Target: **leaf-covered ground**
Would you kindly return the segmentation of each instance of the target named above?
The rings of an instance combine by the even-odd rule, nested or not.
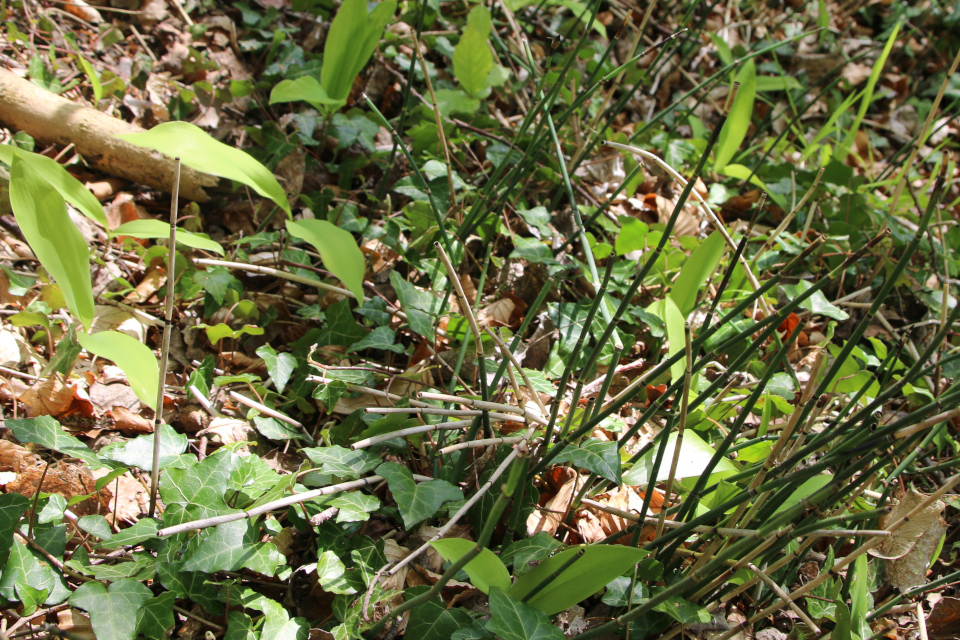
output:
[[[4,5],[0,78],[0,398],[4,420],[0,444],[0,631],[7,636],[134,638],[510,640],[580,637],[753,639],[952,638],[960,635],[956,476],[960,414],[956,292],[960,239],[956,158],[959,19],[950,2],[598,2],[501,0],[487,3],[254,0],[232,4],[173,0],[14,0]],[[175,256],[168,254],[174,155],[183,162]],[[129,144],[112,156],[121,122]]]

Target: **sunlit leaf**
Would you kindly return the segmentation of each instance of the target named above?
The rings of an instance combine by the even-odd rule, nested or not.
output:
[[[127,222],[117,227],[111,233],[111,237],[126,236],[144,239],[168,239],[170,234],[170,227],[168,223],[159,220],[149,219],[143,219]],[[224,250],[220,244],[202,235],[178,228],[176,234],[176,241],[186,246],[224,255]]]
[[[285,192],[271,172],[247,153],[218,141],[196,126],[186,122],[172,121],[158,125],[146,132],[116,135],[117,137],[137,146],[153,149],[172,157],[179,157],[183,164],[201,172],[236,181],[249,187],[262,196],[272,200],[291,217],[291,209]]]
[[[149,589],[135,579],[127,578],[113,583],[107,588],[98,582],[87,582],[78,587],[70,599],[71,605],[85,610],[89,613],[94,632],[99,640],[131,640],[136,636],[138,611],[153,595]]]
[[[129,335],[115,331],[103,331],[95,334],[78,333],[77,338],[83,348],[98,356],[112,361],[124,371],[132,389],[142,403],[155,410],[160,381],[159,365],[156,356],[147,346]]]
[[[339,278],[358,301],[363,301],[363,277],[365,266],[364,258],[352,234],[324,220],[305,219],[297,221],[287,221],[287,228],[290,234],[309,243],[320,253],[325,268]]]
[[[490,549],[483,548],[480,553],[463,567],[475,587],[485,593],[489,593],[492,586],[505,590],[510,587],[510,575],[503,563]],[[477,543],[461,538],[446,538],[429,543],[448,561],[455,562],[472,549]]]
[[[747,133],[752,116],[756,91],[756,69],[754,61],[750,59],[745,62],[735,78],[740,84],[734,103],[730,110],[728,117],[719,135],[714,152],[715,170],[720,171],[727,165],[737,152]]]
[[[381,464],[375,472],[385,479],[398,506],[406,528],[410,531],[414,525],[434,515],[445,502],[464,499],[460,489],[443,480],[436,480],[420,483],[415,482],[409,469],[395,462]]]

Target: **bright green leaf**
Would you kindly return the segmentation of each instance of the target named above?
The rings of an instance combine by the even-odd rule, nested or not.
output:
[[[184,164],[198,171],[233,180],[249,187],[262,196],[272,200],[285,211],[289,218],[292,214],[286,193],[269,170],[247,153],[218,141],[196,126],[186,122],[170,121],[159,125],[143,133],[121,134],[117,137],[137,146],[153,149],[172,157],[179,157]]]
[[[24,444],[29,443],[35,443],[63,454],[81,459],[95,470],[104,466],[93,452],[83,443],[79,439],[64,432],[59,422],[49,416],[40,416],[36,418],[19,420],[7,420],[5,426],[11,430],[18,441]]]
[[[750,58],[738,72],[736,80],[741,84],[727,119],[719,135],[714,154],[716,171],[720,171],[727,165],[737,152],[747,133],[753,112],[756,89],[756,70],[754,61]]]
[[[116,331],[103,331],[95,334],[78,333],[77,338],[82,347],[98,356],[112,361],[124,371],[132,389],[142,403],[155,410],[160,381],[159,365],[156,357],[148,347],[133,337]]]
[[[684,433],[675,479],[680,479],[698,476],[706,469],[715,452],[713,448],[695,433],[688,430]],[[629,472],[624,474],[623,482],[631,486],[640,485],[646,486],[650,481],[654,464],[656,451],[650,451],[636,462]],[[671,433],[667,444],[662,463],[658,471],[656,482],[665,481],[669,475],[677,438],[677,433]],[[726,457],[720,459],[712,473],[731,474],[738,470]]]
[[[527,603],[549,615],[563,611],[600,590],[614,578],[627,572],[646,555],[646,551],[629,547],[609,545],[573,547],[544,561],[539,566],[519,578],[510,590],[511,598],[522,599],[546,578],[550,578],[548,585],[530,598]],[[561,569],[582,551],[582,555],[557,575],[551,578],[553,574]]]
[[[117,227],[110,233],[111,237],[124,236],[145,239],[169,239],[170,231],[169,224],[160,220],[148,219],[129,221]],[[176,241],[186,246],[224,255],[223,247],[218,243],[202,235],[178,228],[176,234]]]
[[[396,8],[396,0],[385,0],[379,3],[373,11],[368,14],[366,0],[345,0],[330,25],[325,44],[321,72],[321,85],[329,98],[344,104],[355,80],[372,55],[378,44],[385,27],[391,19]]]
[[[375,472],[385,479],[398,506],[407,530],[412,530],[414,525],[434,515],[445,502],[464,499],[460,489],[443,480],[436,480],[420,483],[415,482],[409,469],[395,462],[389,462],[380,465]]]
[[[504,640],[564,640],[564,634],[559,628],[552,625],[547,616],[541,609],[521,601],[520,597],[515,594],[508,595],[504,590],[495,587],[491,590],[489,603],[491,616],[486,628]]]
[[[64,199],[75,207],[87,217],[106,229],[107,225],[106,216],[99,201],[82,183],[71,175],[64,167],[54,160],[43,155],[16,148],[11,145],[0,145],[0,160],[11,167],[15,150],[17,156],[28,165],[57,191]]]
[[[112,583],[108,589],[98,582],[83,583],[70,598],[71,605],[85,610],[89,613],[94,632],[99,640],[133,640],[136,636],[138,611],[153,595],[149,588],[132,578],[128,578]]]
[[[276,353],[278,352],[267,344],[257,349],[255,353],[263,359],[267,369],[270,378],[275,384],[277,393],[282,394],[287,384],[297,367],[297,360],[291,353]]]
[[[716,269],[723,255],[725,244],[723,238],[720,233],[715,231],[709,236],[694,250],[681,269],[680,274],[674,282],[670,294],[684,319],[692,312],[700,289]]]
[[[484,593],[490,593],[491,586],[506,590],[510,588],[510,575],[503,563],[494,553],[487,548],[483,548],[478,555],[463,567],[474,586]],[[474,547],[477,543],[461,538],[444,538],[430,543],[447,561],[456,562]]]
[[[455,49],[452,57],[454,72],[462,87],[471,95],[476,95],[487,87],[487,77],[493,66],[493,58],[487,39],[480,31],[475,28],[468,26],[464,31]]]
[[[621,485],[621,463],[617,441],[603,441],[596,439],[590,439],[578,446],[571,446],[564,449],[554,460],[555,464],[570,463],[577,468],[584,468],[618,485]]]
[[[89,328],[94,320],[94,302],[91,283],[89,247],[77,227],[69,218],[64,200],[50,182],[16,151],[12,161],[9,196],[12,209],[21,232],[43,266],[59,285],[66,305],[72,314],[85,326]]]
[[[287,229],[292,236],[306,241],[320,253],[325,268],[339,278],[358,301],[363,301],[363,278],[365,263],[363,256],[352,234],[324,220],[306,219],[304,220],[287,222]]]

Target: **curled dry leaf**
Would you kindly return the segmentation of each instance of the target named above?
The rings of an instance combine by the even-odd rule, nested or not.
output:
[[[947,523],[943,518],[938,516],[933,524],[927,529],[923,533],[909,551],[901,557],[894,560],[885,560],[886,574],[890,583],[902,591],[928,583],[926,576],[934,554],[947,527]]]
[[[937,500],[898,528],[894,534],[885,540],[878,546],[868,551],[872,555],[889,560],[893,560],[905,556],[925,533],[936,525],[945,506],[942,501]],[[901,499],[894,513],[881,518],[879,524],[883,528],[909,513],[923,502],[928,496],[911,489]]]
[[[215,442],[226,445],[241,442],[256,442],[257,438],[256,432],[252,426],[247,421],[231,418],[219,417],[211,420],[209,425],[206,429],[199,433],[205,434],[211,442]]]
[[[388,591],[395,590],[402,590],[406,584],[406,578],[409,570],[409,566],[405,566],[399,570],[396,574],[390,575],[384,575],[381,579],[381,585],[383,589]],[[389,563],[397,563],[409,555],[411,551],[401,546],[394,539],[387,539],[384,544],[384,555]]]
[[[568,478],[556,492],[554,496],[548,499],[545,504],[534,510],[528,517],[526,522],[527,534],[531,537],[542,531],[552,536],[556,534],[559,529],[576,493],[583,487],[586,477],[572,472]]]
[[[118,430],[128,435],[135,435],[153,432],[153,422],[138,414],[122,406],[115,406],[107,414],[114,422],[114,427]]]
[[[116,514],[116,524],[123,522],[133,525],[149,510],[149,493],[143,484],[127,472],[108,483],[105,489],[111,492],[112,496],[110,502],[108,519],[113,519]]]
[[[83,0],[68,0],[64,4],[63,8],[69,13],[93,25],[102,23],[103,19],[99,12],[93,7]]]
[[[443,558],[431,545],[424,553],[421,557],[419,564],[428,570],[434,572],[441,572],[443,565]],[[418,545],[430,540],[440,532],[439,528],[427,525],[423,525],[417,530],[412,539]],[[460,538],[469,540],[473,540],[468,534],[470,527],[465,525],[454,525],[443,538]]]
[[[505,296],[487,306],[479,311],[477,319],[479,325],[491,327],[500,326],[514,328],[518,327],[523,319],[523,315],[528,305],[515,295],[508,293]]]
[[[56,374],[41,381],[34,385],[20,396],[19,400],[24,406],[29,417],[48,415],[58,418],[72,416],[92,417],[96,414],[93,406],[84,390],[76,383],[68,385],[60,374]]]

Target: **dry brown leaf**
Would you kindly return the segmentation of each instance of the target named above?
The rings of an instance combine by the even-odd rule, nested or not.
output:
[[[381,584],[382,588],[388,591],[393,590],[399,590],[403,589],[406,583],[406,578],[409,570],[409,566],[404,566],[396,573],[392,575],[388,574],[381,578]],[[409,555],[412,551],[401,546],[394,539],[387,539],[384,544],[384,554],[389,564],[398,562]]]
[[[124,522],[131,525],[136,523],[149,509],[149,494],[143,484],[128,472],[110,482],[105,488],[113,494],[110,502],[108,519],[112,520],[115,514],[117,524]]]
[[[241,442],[257,442],[257,433],[247,421],[230,418],[220,417],[211,419],[208,427],[200,433],[206,434],[210,441],[226,445]]]
[[[960,637],[960,598],[943,597],[926,617],[926,625],[930,640],[953,640]]]
[[[48,415],[55,417],[76,416],[91,417],[95,415],[95,410],[86,393],[76,383],[69,385],[65,382],[62,375],[58,373],[37,383],[21,395],[19,400],[24,406],[29,417]]]
[[[153,433],[153,422],[134,412],[122,406],[115,406],[108,412],[108,416],[114,420],[114,427],[118,430],[129,435],[134,435],[148,433]]]
[[[119,307],[108,305],[95,305],[95,318],[91,329],[92,333],[111,330],[131,336],[141,342],[145,341],[146,328],[134,314]]]
[[[149,217],[145,209],[134,202],[134,196],[129,193],[120,193],[114,198],[113,202],[104,207],[104,212],[106,216],[109,229],[114,229],[125,223]],[[125,236],[121,236],[120,241],[122,242]]]
[[[673,233],[676,237],[687,236],[696,236],[699,232],[699,221],[695,215],[691,212],[691,207],[685,205],[678,215],[673,229]],[[656,200],[658,220],[661,223],[666,223],[673,214],[676,204],[673,200],[657,195]]]
[[[437,572],[442,571],[443,561],[442,557],[431,545],[420,558],[419,564],[430,571]],[[432,539],[440,532],[439,528],[427,525],[422,525],[414,534],[411,539],[418,545]],[[459,538],[473,540],[469,535],[470,527],[466,525],[454,525],[443,538]]]
[[[542,507],[534,510],[528,517],[526,523],[529,538],[543,530],[552,537],[558,531],[577,491],[582,488],[585,481],[585,476],[574,475],[561,486],[554,496],[547,501]]]
[[[945,506],[942,501],[937,500],[898,528],[893,535],[886,539],[878,546],[868,551],[871,555],[890,560],[901,558],[909,552],[926,531],[934,527],[938,521]],[[879,522],[881,528],[885,528],[889,524],[906,515],[921,504],[928,497],[914,490],[910,490],[900,499],[900,503],[892,514],[882,517]]]
[[[15,443],[5,440],[0,439],[0,469],[7,471],[11,469],[19,469],[25,466],[33,466],[35,463],[34,458],[29,449]]]
[[[160,288],[166,283],[166,270],[161,262],[155,262],[148,270],[141,282],[136,286],[135,291],[129,293],[124,300],[128,303],[145,302],[151,298],[156,292]]]
[[[927,574],[932,558],[947,527],[947,523],[942,517],[938,517],[935,523],[927,529],[905,555],[895,560],[885,560],[886,573],[890,584],[902,591],[928,583]]]
[[[67,12],[91,24],[96,25],[102,23],[103,19],[99,12],[93,7],[88,4],[83,0],[68,0],[64,3],[63,7]]]
[[[72,635],[91,640],[96,640],[89,618],[81,613],[77,610],[70,608],[57,612],[57,623],[58,629],[62,632],[68,632]]]

